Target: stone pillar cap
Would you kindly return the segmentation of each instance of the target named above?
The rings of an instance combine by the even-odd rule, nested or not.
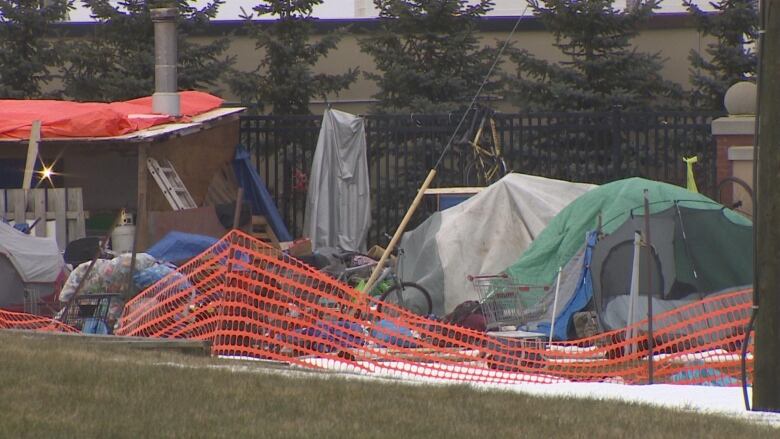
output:
[[[175,19],[178,14],[177,8],[154,8],[150,10],[150,16],[153,21],[164,21],[171,20]]]
[[[756,97],[757,89],[755,83],[744,81],[738,82],[731,86],[726,92],[724,98],[724,106],[730,115],[756,115]]]

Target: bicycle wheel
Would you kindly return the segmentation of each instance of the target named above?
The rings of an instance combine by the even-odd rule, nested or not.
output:
[[[382,313],[382,304],[389,303],[418,315],[426,316],[432,313],[432,300],[430,295],[427,290],[418,284],[411,282],[403,282],[400,287],[396,285],[381,295],[377,309],[378,313]]]
[[[491,184],[499,180],[505,176],[509,173],[505,159],[502,157],[498,157],[496,160],[496,172],[494,176],[493,181],[491,181]]]
[[[470,161],[466,166],[464,173],[464,178],[463,182],[465,187],[480,187],[484,185],[484,179],[482,176],[482,170],[475,161]]]

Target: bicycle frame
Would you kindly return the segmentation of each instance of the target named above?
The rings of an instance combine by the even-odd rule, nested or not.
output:
[[[466,142],[470,146],[471,156],[471,163],[466,166],[467,170],[472,168],[477,172],[475,184],[491,184],[497,177],[501,177],[506,171],[506,166],[503,159],[500,142],[494,118],[491,113],[485,112],[481,117],[480,122],[473,139]],[[484,147],[479,144],[481,138],[483,134],[486,122],[489,124],[492,141],[489,148]],[[466,174],[466,179],[468,179],[468,170]],[[471,129],[475,128],[473,123]],[[467,181],[467,184],[472,183]]]

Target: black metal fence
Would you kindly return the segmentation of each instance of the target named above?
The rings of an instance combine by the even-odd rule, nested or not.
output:
[[[568,113],[496,114],[495,122],[508,168],[516,172],[566,180],[600,184],[635,175],[684,186],[686,173],[683,157],[698,156],[699,161],[695,169],[699,190],[713,196],[716,185],[716,154],[710,126],[712,119],[721,114],[708,112],[612,112]],[[391,233],[400,221],[429,169],[433,166],[453,133],[461,115],[451,114],[365,115],[373,223],[369,236],[369,243],[381,242],[382,232]],[[301,236],[306,198],[307,180],[321,124],[321,116],[243,116],[240,123],[240,141],[252,150],[258,172],[263,176],[293,236]],[[459,148],[452,148],[441,163],[434,187],[463,186],[463,172],[467,158],[465,152]],[[412,220],[413,225],[428,216],[430,209],[421,209]]]

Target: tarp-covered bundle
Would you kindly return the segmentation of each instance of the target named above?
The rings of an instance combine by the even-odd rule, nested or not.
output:
[[[458,205],[434,214],[414,230],[405,234],[401,244],[405,252],[402,263],[403,280],[419,283],[431,293],[434,313],[440,315],[450,312],[459,304],[465,301],[478,299],[477,294],[467,280],[469,274],[498,273],[515,260],[542,231],[556,214],[568,204],[595,186],[520,174],[509,174],[480,193]]]
[[[369,184],[366,150],[365,126],[363,118],[339,111],[330,109],[325,112],[311,169],[304,225],[304,235],[310,237],[314,249],[325,247],[335,247],[351,251],[365,251],[367,234],[371,223]]]
[[[147,249],[146,253],[152,256],[158,260],[169,262],[179,265],[198,255],[217,242],[217,239],[209,236],[172,231],[167,234],[159,241]]]
[[[25,298],[25,290],[42,299],[53,294],[54,286],[64,267],[64,261],[57,244],[56,240],[48,238],[39,238],[22,233],[6,223],[0,222],[0,308],[19,310],[23,309]]]
[[[642,214],[645,188],[650,202],[651,224],[651,240],[657,256],[654,294],[661,300],[685,299],[679,303],[659,303],[658,309],[671,309],[667,305],[676,306],[721,290],[749,283],[752,273],[750,222],[746,219],[704,196],[673,185],[637,178],[631,178],[606,184],[583,195],[560,212],[520,258],[505,271],[519,284],[553,285],[561,266],[561,283],[555,321],[554,336],[558,339],[567,339],[572,335],[571,319],[574,313],[584,308],[595,294],[602,323],[608,327],[619,325],[621,311],[616,310],[628,292],[625,282],[630,282],[633,257],[633,230],[644,230]],[[549,332],[553,312],[554,292],[553,288],[533,306],[524,311],[524,329]],[[640,285],[646,284],[645,279],[646,261],[640,261]],[[618,300],[611,305],[616,314],[605,321],[605,312],[613,298]],[[602,220],[601,237],[595,232]]]

